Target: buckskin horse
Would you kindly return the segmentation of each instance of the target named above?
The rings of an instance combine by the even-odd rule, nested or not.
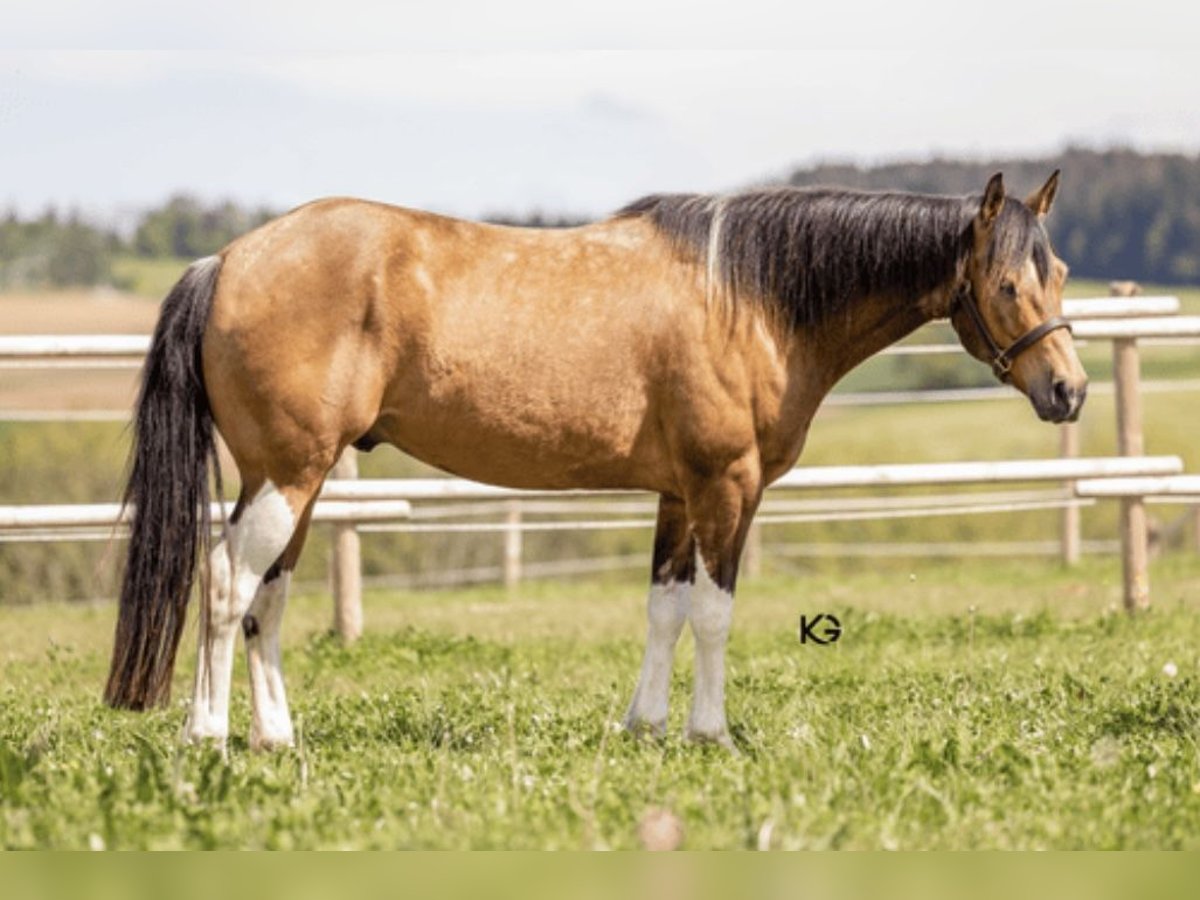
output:
[[[822,397],[854,366],[932,319],[949,318],[965,349],[1025,394],[1044,421],[1074,420],[1083,402],[1087,383],[1060,308],[1066,267],[1053,253],[1043,222],[1059,185],[1057,172],[1024,202],[1008,197],[998,173],[978,197],[954,197],[823,189],[763,189],[723,196],[654,194],[593,225],[551,230],[499,227],[353,199],[320,200],[275,219],[189,267],[163,303],[137,401],[131,473],[124,497],[133,518],[105,700],[114,707],[144,709],[166,700],[193,582],[200,579],[199,655],[186,738],[225,741],[235,637],[242,626],[252,693],[251,747],[287,746],[294,740],[281,671],[280,628],[288,587],[323,480],[343,449],[387,443],[458,476],[518,488],[642,489],[659,494],[644,661],[625,722],[632,731],[660,735],[666,730],[671,661],[685,621],[697,645],[688,737],[728,744],[723,668],[740,552],[765,486],[795,465]],[[213,427],[223,436],[240,475],[240,494],[215,547],[209,518],[210,466],[217,470]]]

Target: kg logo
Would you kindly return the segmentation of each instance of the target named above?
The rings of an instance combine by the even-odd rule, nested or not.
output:
[[[842,627],[838,618],[831,614],[819,614],[813,617],[801,614],[799,622],[799,638],[801,644],[812,643],[823,646],[834,643],[839,640],[842,633]]]

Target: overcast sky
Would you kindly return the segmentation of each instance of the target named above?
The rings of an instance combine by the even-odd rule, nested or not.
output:
[[[6,0],[0,56],[0,202],[33,212],[51,201],[107,216],[126,214],[178,190],[284,207],[327,194],[353,194],[465,215],[528,209],[597,215],[651,190],[722,189],[784,173],[795,164],[832,159],[865,162],[946,154],[1050,153],[1069,142],[1200,151],[1200,5],[1149,1],[1132,4],[912,0],[884,3],[666,2],[611,0],[598,4],[425,0],[419,3],[287,2],[180,4],[126,0],[71,4],[55,0]],[[766,45],[769,49],[734,51],[715,49],[728,43]]]

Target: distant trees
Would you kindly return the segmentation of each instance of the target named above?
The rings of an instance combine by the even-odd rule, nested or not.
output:
[[[1023,193],[1041,185],[1053,167],[1063,169],[1063,183],[1048,225],[1058,250],[1078,277],[1123,278],[1170,284],[1200,282],[1200,157],[1177,154],[1143,154],[1123,148],[1104,151],[1071,148],[1051,158],[968,161],[947,159],[869,166],[826,164],[796,169],[786,180],[795,185],[834,184],[853,187],[961,194],[979,192],[992,172],[1003,169],[1009,189]],[[0,287],[111,284],[113,256],[126,253],[151,258],[194,258],[214,253],[234,238],[271,218],[276,212],[262,207],[250,208],[228,201],[211,204],[181,193],[143,214],[129,237],[85,220],[76,212],[63,216],[52,209],[35,218],[23,220],[11,212],[0,221]],[[534,212],[523,215],[492,215],[488,221],[536,227],[562,227],[582,224],[582,219]]]
[[[1063,182],[1047,225],[1058,250],[1078,277],[1125,278],[1149,282],[1180,283],[1200,281],[1200,157],[1177,154],[1143,154],[1127,149],[1097,151],[1070,147],[1061,154],[1043,159],[999,159],[975,162],[939,159],[923,163],[900,163],[869,167],[846,165],[821,165],[795,170],[787,180],[794,185],[837,184],[851,187],[910,190],[937,193],[979,193],[991,173],[1002,170],[1010,190],[1026,192],[1038,187],[1055,167],[1063,169]]]
[[[76,212],[63,219],[52,208],[34,220],[22,221],[11,211],[0,223],[0,287],[89,285],[107,283],[111,280],[112,255],[119,245],[116,235],[84,222]]]
[[[568,228],[585,224],[590,220],[577,216],[548,214],[538,210],[521,215],[502,214],[498,213],[486,216],[485,221],[494,224],[534,228]]]
[[[144,214],[136,230],[132,243],[134,251],[141,256],[191,258],[202,257],[215,253],[235,238],[272,218],[277,213],[264,208],[246,209],[228,200],[208,207],[192,196],[181,194],[172,197],[162,206]]]
[[[115,231],[87,221],[76,211],[63,216],[52,207],[36,218],[23,219],[11,210],[0,221],[0,288],[87,286],[113,283],[112,263],[116,254],[131,254],[153,258],[194,258],[212,254],[241,234],[270,219],[276,212],[263,208],[248,209],[230,201],[207,205],[192,196],[179,194],[141,216],[131,237],[125,240]]]

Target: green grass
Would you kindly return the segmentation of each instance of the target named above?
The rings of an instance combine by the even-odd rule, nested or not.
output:
[[[44,605],[0,611],[0,847],[25,847],[632,847],[644,811],[662,805],[681,817],[688,847],[752,848],[768,834],[773,848],[1200,847],[1200,560],[1182,554],[1155,565],[1155,612],[1132,620],[1113,610],[1120,578],[1114,561],[1092,562],[1076,572],[1028,563],[914,563],[911,572],[878,571],[769,577],[742,587],[730,652],[730,717],[740,755],[680,740],[690,681],[690,640],[682,641],[668,740],[637,743],[615,729],[635,679],[641,646],[643,585],[627,580],[540,584],[507,596],[498,588],[438,594],[393,593],[368,596],[366,638],[348,650],[327,637],[328,598],[299,597],[285,622],[285,667],[303,747],[263,756],[247,751],[248,701],[239,662],[229,755],[177,745],[184,701],[148,715],[116,714],[98,705],[113,611],[110,606]],[[800,646],[795,631],[799,613],[838,612],[846,633],[834,647]],[[190,633],[175,692],[186,695],[192,652]]]

